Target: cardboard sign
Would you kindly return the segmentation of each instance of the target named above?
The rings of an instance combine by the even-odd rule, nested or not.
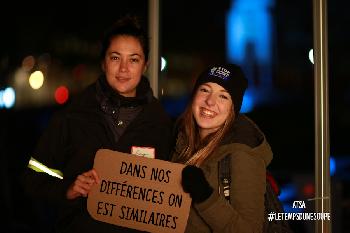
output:
[[[122,153],[104,149],[100,149],[95,156],[94,166],[100,178],[100,184],[94,186],[90,192],[88,197],[87,204],[89,214],[96,220],[129,228],[156,233],[159,232],[167,232],[182,233],[185,231],[191,203],[191,199],[189,195],[183,192],[181,185],[181,173],[184,165]]]

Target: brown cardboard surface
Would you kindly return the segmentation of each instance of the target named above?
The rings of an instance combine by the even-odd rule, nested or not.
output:
[[[96,220],[125,227],[151,232],[165,232],[184,233],[187,222],[191,203],[190,195],[183,192],[181,185],[181,172],[184,165],[122,153],[105,149],[101,149],[96,153],[94,166],[101,180],[100,184],[94,186],[88,195],[87,206],[89,214]]]

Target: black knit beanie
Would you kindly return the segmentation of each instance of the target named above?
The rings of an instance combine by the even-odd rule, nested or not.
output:
[[[241,68],[234,64],[219,64],[208,67],[204,72],[202,72],[196,81],[193,91],[193,95],[196,92],[198,87],[202,84],[209,82],[213,82],[218,84],[224,88],[230,95],[233,102],[234,107],[234,111],[236,115],[239,113],[242,104],[244,93],[248,85],[248,82]]]

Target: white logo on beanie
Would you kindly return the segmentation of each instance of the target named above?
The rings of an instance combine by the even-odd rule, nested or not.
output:
[[[229,77],[230,73],[231,72],[226,69],[222,67],[213,67],[210,71],[209,75],[215,76],[225,80]]]

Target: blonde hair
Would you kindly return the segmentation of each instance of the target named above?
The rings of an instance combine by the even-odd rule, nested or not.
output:
[[[192,99],[179,119],[180,129],[185,139],[185,145],[179,156],[178,162],[181,162],[190,165],[200,166],[220,144],[224,137],[232,126],[235,116],[233,109],[229,114],[223,125],[215,132],[201,139],[199,133],[199,129],[193,115],[192,109],[193,97]]]

